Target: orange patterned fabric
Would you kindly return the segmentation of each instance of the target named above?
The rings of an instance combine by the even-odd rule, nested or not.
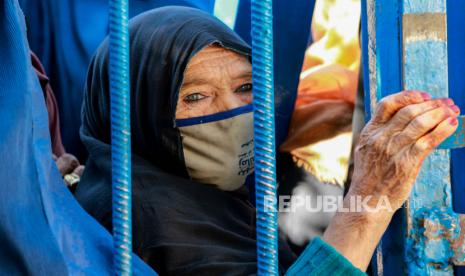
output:
[[[279,150],[291,153],[299,166],[303,166],[322,181],[342,183],[344,180],[340,172],[331,172],[332,168],[326,168],[320,157],[330,153],[318,151],[326,147],[313,147],[311,146],[351,132],[352,115],[358,83],[358,76],[360,64],[359,27],[360,21],[360,0],[317,0],[315,7],[312,24],[312,35],[314,43],[310,45],[306,51],[298,89],[298,93],[287,139]],[[335,139],[335,148],[340,154],[334,154],[334,158],[340,160],[341,170],[346,169],[350,153],[351,138],[347,139]]]

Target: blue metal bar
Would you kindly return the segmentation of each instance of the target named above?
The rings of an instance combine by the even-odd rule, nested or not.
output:
[[[251,19],[252,49],[254,96],[254,133],[255,155],[255,172],[257,219],[257,266],[258,275],[278,275],[278,234],[277,213],[264,204],[276,204],[276,179],[275,156],[275,130],[274,97],[273,54],[273,43],[272,0],[251,0]]]
[[[402,60],[394,57],[401,57],[402,50],[400,40],[401,36],[401,24],[400,20],[401,4],[398,0],[394,1],[388,0],[362,0],[363,8],[365,12],[362,13],[362,42],[364,72],[366,119],[369,120],[374,109],[379,100],[388,95],[402,90]]]
[[[363,62],[365,101],[366,119],[369,120],[374,109],[381,98],[392,93],[402,90],[402,61],[400,57],[402,53],[401,40],[401,4],[400,0],[362,0],[362,56]],[[394,216],[390,225],[384,234],[380,243],[375,253],[372,263],[374,274],[379,275],[403,275],[405,270],[405,253],[403,249],[405,240],[403,236],[406,230],[405,224],[406,218],[404,210],[399,210]]]
[[[109,38],[110,51],[109,56],[110,60],[109,65],[111,111],[112,173],[112,205],[114,248],[114,270],[117,275],[132,275],[132,244],[131,221],[131,149],[130,126],[130,90],[129,67],[129,41],[128,18],[128,0],[110,0],[109,11],[109,17],[110,39]]]
[[[277,145],[280,145],[286,138],[296,99],[300,73],[302,69],[305,51],[308,46],[310,34],[310,25],[316,0],[293,0],[291,1],[273,1],[273,34],[274,56],[274,84],[277,88],[275,92],[275,119],[276,133],[275,140]],[[238,10],[237,17],[234,29],[247,43],[251,44],[251,0],[240,0]]]
[[[461,109],[463,114],[465,110],[465,99],[464,95],[465,87],[465,78],[462,76],[465,71],[465,50],[465,21],[463,21],[463,15],[465,12],[465,1],[447,1],[447,26],[448,48],[448,68],[449,91],[450,95]],[[454,211],[458,213],[465,214],[465,170],[463,170],[463,164],[465,164],[465,120],[462,116],[462,128],[461,128],[463,148],[451,150],[451,177],[453,204]],[[465,272],[465,266],[461,269]]]

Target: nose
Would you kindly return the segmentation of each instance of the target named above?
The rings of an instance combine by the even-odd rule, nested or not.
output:
[[[226,95],[228,96],[224,98],[224,103],[225,111],[233,109],[238,108],[247,104],[248,103],[245,103],[237,93],[231,92]]]

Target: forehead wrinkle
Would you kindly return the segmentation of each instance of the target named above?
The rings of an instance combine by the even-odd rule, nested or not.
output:
[[[200,66],[207,67],[212,67],[225,66],[231,63],[244,59],[249,63],[246,57],[231,50],[226,49],[216,45],[212,45],[214,46],[209,46],[202,50],[193,57],[188,63],[187,68]]]
[[[220,82],[225,81],[229,78],[234,79],[251,78],[252,74],[251,70],[251,66],[247,58],[233,52],[223,49],[222,53],[213,56],[202,58],[196,60],[192,60],[193,62],[189,64],[185,74],[185,81],[183,86],[187,86],[195,84],[217,84]],[[212,70],[216,71],[219,74],[209,74]],[[223,53],[227,52],[227,56]]]
[[[185,71],[184,78],[183,87],[194,85],[201,85],[208,84],[217,86],[222,82],[227,80],[228,78],[235,79],[250,78],[252,75],[252,67],[248,59],[244,56],[233,51],[225,49],[219,46],[213,45],[202,50],[193,57],[189,62]]]
[[[217,78],[216,76],[209,76],[207,72],[209,71],[202,67],[197,68],[193,67],[195,68],[190,68],[190,70],[186,70],[182,87],[185,87],[195,85],[202,85],[214,83]]]

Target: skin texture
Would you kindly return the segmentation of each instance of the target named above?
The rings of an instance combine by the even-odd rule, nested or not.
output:
[[[226,49],[216,46],[209,46],[198,53],[191,59],[185,71],[183,84],[179,93],[176,112],[176,119],[181,119],[202,116],[216,113],[240,107],[252,103],[252,67],[247,57]]]
[[[379,104],[372,119],[363,130],[354,154],[355,167],[351,187],[344,201],[344,207],[348,207],[352,197],[369,198],[367,207],[376,207],[379,199],[384,196],[388,201],[392,210],[383,209],[377,212],[367,212],[363,210],[356,212],[337,212],[324,234],[323,239],[337,250],[357,267],[366,270],[375,248],[388,225],[395,211],[401,207],[408,197],[423,161],[437,146],[455,131],[458,125],[457,117],[460,111],[451,99],[432,100],[427,93],[416,91],[405,91],[384,98]],[[251,66],[248,59],[236,53],[212,45],[199,52],[190,62],[186,70],[177,106],[176,115],[178,119],[202,116],[232,109],[252,103],[251,80]]]
[[[375,248],[387,227],[395,211],[401,207],[408,197],[424,160],[436,147],[456,130],[458,124],[457,117],[460,111],[450,99],[431,100],[428,94],[415,91],[408,91],[392,95],[383,99],[379,104],[373,118],[366,126],[362,132],[354,154],[355,164],[352,186],[344,200],[344,206],[348,206],[351,197],[361,196],[363,198],[370,196],[369,207],[376,207],[378,200],[381,196],[386,196],[393,210],[382,209],[377,212],[365,212],[337,213],[326,230],[323,238],[356,266],[362,270],[366,270]]]

